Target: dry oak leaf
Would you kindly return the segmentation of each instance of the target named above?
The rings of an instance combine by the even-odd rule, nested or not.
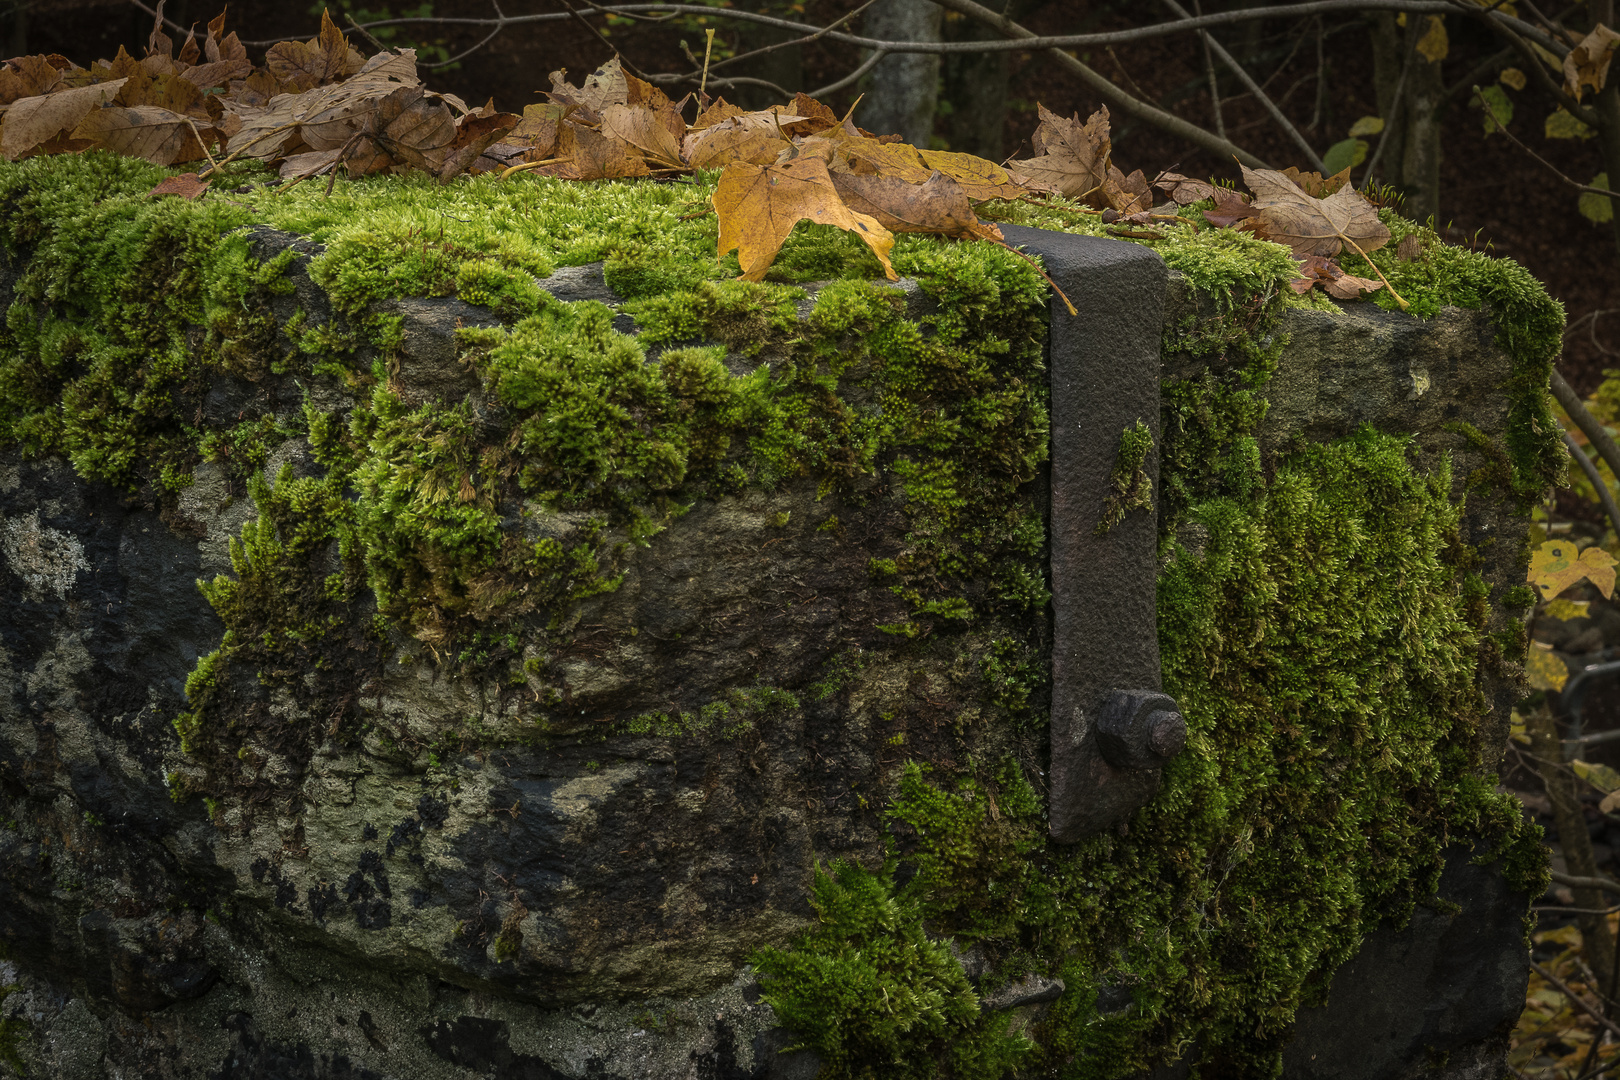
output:
[[[1550,599],[1584,578],[1591,581],[1606,599],[1612,595],[1615,579],[1615,559],[1606,551],[1594,545],[1578,552],[1576,545],[1569,541],[1554,540],[1545,542],[1532,554],[1527,581],[1538,589],[1543,599]]]
[[[1244,181],[1256,195],[1252,207],[1265,226],[1267,238],[1290,247],[1296,255],[1335,256],[1348,244],[1362,254],[1377,250],[1390,240],[1391,233],[1378,219],[1376,209],[1353,188],[1345,187],[1323,200],[1310,196],[1285,174],[1274,170],[1253,170],[1241,165]]]
[[[862,239],[878,257],[890,281],[899,279],[888,258],[895,237],[873,217],[852,211],[839,197],[825,163],[817,158],[801,158],[786,163],[763,166],[737,163],[725,167],[712,200],[719,220],[718,256],[737,249],[743,280],[761,281],[798,221],[807,220],[848,230]]]
[[[1562,62],[1565,92],[1579,100],[1588,85],[1596,92],[1604,88],[1616,46],[1620,41],[1620,35],[1600,23],[1565,56]]]
[[[9,160],[15,161],[57,136],[75,129],[92,110],[111,100],[124,85],[121,79],[18,100],[11,104],[0,119],[0,152]]]
[[[194,130],[194,122],[183,114],[152,105],[121,107],[109,105],[89,112],[72,133],[72,138],[88,140],[103,148],[125,156],[137,157],[162,166],[202,159],[205,155],[203,146]]]
[[[149,197],[170,196],[177,196],[188,201],[197,199],[209,189],[212,181],[201,180],[196,172],[189,172],[167,178],[159,183],[148,193]]]
[[[1111,149],[1109,114],[1105,105],[1082,124],[1077,117],[1067,120],[1042,106],[1038,107],[1040,122],[1032,138],[1036,157],[1007,163],[1018,175],[1044,188],[1072,198],[1093,199],[1108,177],[1108,166]]]
[[[895,177],[858,175],[852,173],[830,172],[834,187],[850,210],[870,216],[892,232],[913,232],[934,233],[963,239],[987,237],[1003,240],[998,228],[978,220],[965,190],[954,180],[936,170],[923,185],[913,184]]]

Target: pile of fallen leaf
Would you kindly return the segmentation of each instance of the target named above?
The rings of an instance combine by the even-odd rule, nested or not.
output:
[[[1237,228],[1288,246],[1303,263],[1297,292],[1317,286],[1346,300],[1388,284],[1346,274],[1334,259],[1346,247],[1364,256],[1390,239],[1373,206],[1340,175],[1243,169],[1254,198],[1169,172],[1150,180],[1139,170],[1126,174],[1112,160],[1107,108],[1082,123],[1041,109],[1033,156],[1001,165],[971,155],[922,149],[865,130],[802,93],[789,104],[752,112],[700,93],[676,101],[611,61],[575,87],[556,71],[546,100],[513,115],[424,88],[410,49],[362,57],[325,13],[317,38],[273,45],[257,66],[221,15],[208,24],[200,43],[193,29],[177,52],[163,25],[162,3],[143,59],[125,52],[84,69],[58,55],[20,57],[0,64],[0,152],[9,160],[99,148],[168,166],[207,161],[207,169],[172,177],[152,193],[201,198],[222,165],[245,158],[277,166],[284,182],[419,169],[447,181],[465,172],[532,173],[576,181],[658,176],[721,169],[712,204],[719,222],[719,255],[736,250],[744,279],[761,280],[796,224],[804,219],[848,230],[867,244],[891,279],[896,276],[888,257],[898,231],[1006,243],[997,225],[980,219],[976,208],[995,199],[1045,202],[1100,216],[1113,235],[1157,240],[1176,228],[1201,228],[1182,208],[1213,198],[1206,225]]]

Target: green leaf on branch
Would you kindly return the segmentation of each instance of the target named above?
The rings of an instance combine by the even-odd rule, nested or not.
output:
[[[1361,117],[1350,128],[1348,134],[1353,137],[1358,137],[1382,133],[1386,123],[1381,117],[1368,115]]]
[[[1595,224],[1603,224],[1612,221],[1614,216],[1612,198],[1587,191],[1579,197],[1578,208],[1580,213]],[[1589,186],[1609,190],[1609,179],[1605,171],[1593,178]]]
[[[1362,164],[1366,159],[1370,144],[1365,140],[1352,137],[1336,143],[1325,152],[1322,159],[1325,169],[1331,174]]]
[[[1505,129],[1512,120],[1514,113],[1514,104],[1499,84],[1477,89],[1476,101],[1485,111],[1482,121],[1485,133],[1488,137],[1499,129]]]

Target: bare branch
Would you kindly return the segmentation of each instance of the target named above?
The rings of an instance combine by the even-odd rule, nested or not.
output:
[[[1461,7],[1451,0],[1312,0],[1302,3],[1212,13],[1188,20],[1101,33],[1029,37],[1005,41],[895,42],[835,31],[824,32],[826,39],[866,48],[908,53],[961,54],[1053,48],[1074,48],[1128,43],[1184,33],[1208,27],[1234,24],[1260,19],[1273,19],[1338,12],[1360,12],[1373,9],[1438,14],[1481,9]],[[802,22],[739,10],[678,3],[629,3],[610,5],[590,5],[594,13],[630,16],[639,12],[663,12],[742,21],[815,35],[821,29]],[[367,28],[413,24],[483,26],[562,21],[570,17],[560,12],[508,17],[503,20],[456,17],[403,17],[367,22]],[[1497,16],[1515,29],[1521,28],[1552,46],[1553,39],[1520,20]]]
[[[1206,45],[1252,93],[1273,119],[1304,153],[1311,164],[1325,175],[1329,171],[1313,148],[1259,85],[1227,50],[1208,33],[1203,33]],[[1162,0],[1163,4],[1185,22],[1195,17],[1175,0]]]
[[[1610,467],[1616,477],[1620,479],[1620,448],[1598,419],[1587,410],[1578,395],[1556,369],[1551,372],[1550,388],[1555,398]],[[1620,535],[1620,525],[1617,525],[1617,535]]]
[[[1230,156],[1251,167],[1266,168],[1266,163],[1251,153],[1223,138],[1183,119],[1129,95],[1105,77],[1067,52],[1054,48],[1046,50],[1052,59],[1067,68],[1111,104],[1126,113],[1221,156]],[[1032,32],[1009,19],[970,0],[936,0],[939,5],[972,18],[1009,38],[1026,44],[1037,37]]]
[[[1617,193],[1610,190],[1583,184],[1568,176],[1511,133],[1494,115],[1480,93],[1479,87],[1475,86],[1473,90],[1483,109],[1486,118],[1494,125],[1496,130],[1507,137],[1524,152],[1567,184],[1584,194],[1596,194],[1613,200]]]
[[[869,58],[848,75],[834,82],[810,92],[807,96],[818,99],[822,97],[842,90],[858,81],[888,54],[883,50],[878,50],[873,52]]]
[[[1220,138],[1228,138],[1219,90],[1219,81],[1214,66],[1212,53],[1210,49],[1210,32],[1200,30],[1212,108],[1216,131]],[[1193,0],[1195,12],[1199,16],[1203,15],[1199,0]]]

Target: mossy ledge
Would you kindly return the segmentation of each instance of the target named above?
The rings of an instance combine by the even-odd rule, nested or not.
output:
[[[254,943],[287,965],[440,979],[542,1007],[717,995],[751,959],[768,1000],[835,1076],[1123,1076],[1192,1051],[1204,1077],[1276,1075],[1297,1009],[1322,1002],[1334,972],[1372,929],[1431,901],[1449,849],[1462,844],[1532,894],[1546,874],[1536,834],[1491,783],[1523,649],[1509,590],[1523,580],[1524,505],[1563,475],[1545,388],[1563,313],[1518,266],[1454,248],[1386,213],[1396,238],[1418,231],[1421,257],[1372,256],[1422,320],[1291,294],[1287,253],[1228,230],[1175,230],[1151,244],[1179,275],[1165,344],[1159,629],[1167,684],[1187,716],[1192,740],[1126,834],[1059,848],[1045,838],[1045,289],[1029,267],[998,249],[903,235],[892,257],[908,288],[884,287],[862,245],[835,231],[801,228],[764,284],[737,283],[702,211],[713,178],[670,184],[377,180],[278,194],[242,168],[201,204],[144,198],[163,170],[92,153],[0,166],[0,437],[19,476],[46,477],[54,459],[182,539],[230,527],[229,571],[199,583],[222,634],[166,707],[175,730],[127,727],[111,739],[167,774],[176,813],[212,830],[219,874],[180,876],[134,906],[210,912],[195,931]],[[9,895],[40,924],[121,903],[75,868],[120,857],[111,795],[93,786],[21,778],[68,774],[24,709],[5,729],[6,866],[36,865],[53,829],[72,841],[45,864],[72,902],[11,882]],[[1370,385],[1339,402],[1306,377],[1302,334],[1363,334],[1372,366],[1391,327],[1489,363],[1447,392]],[[449,362],[423,366],[412,304],[456,298]],[[1050,1005],[981,1011],[978,998],[1032,974],[1066,987]],[[599,261],[604,296],[564,303],[543,286]],[[1016,205],[1003,212],[1021,224],[1090,231],[1086,215]],[[565,888],[513,852],[538,843],[559,851]],[[1140,449],[1121,441],[1121,499],[1135,498]]]

